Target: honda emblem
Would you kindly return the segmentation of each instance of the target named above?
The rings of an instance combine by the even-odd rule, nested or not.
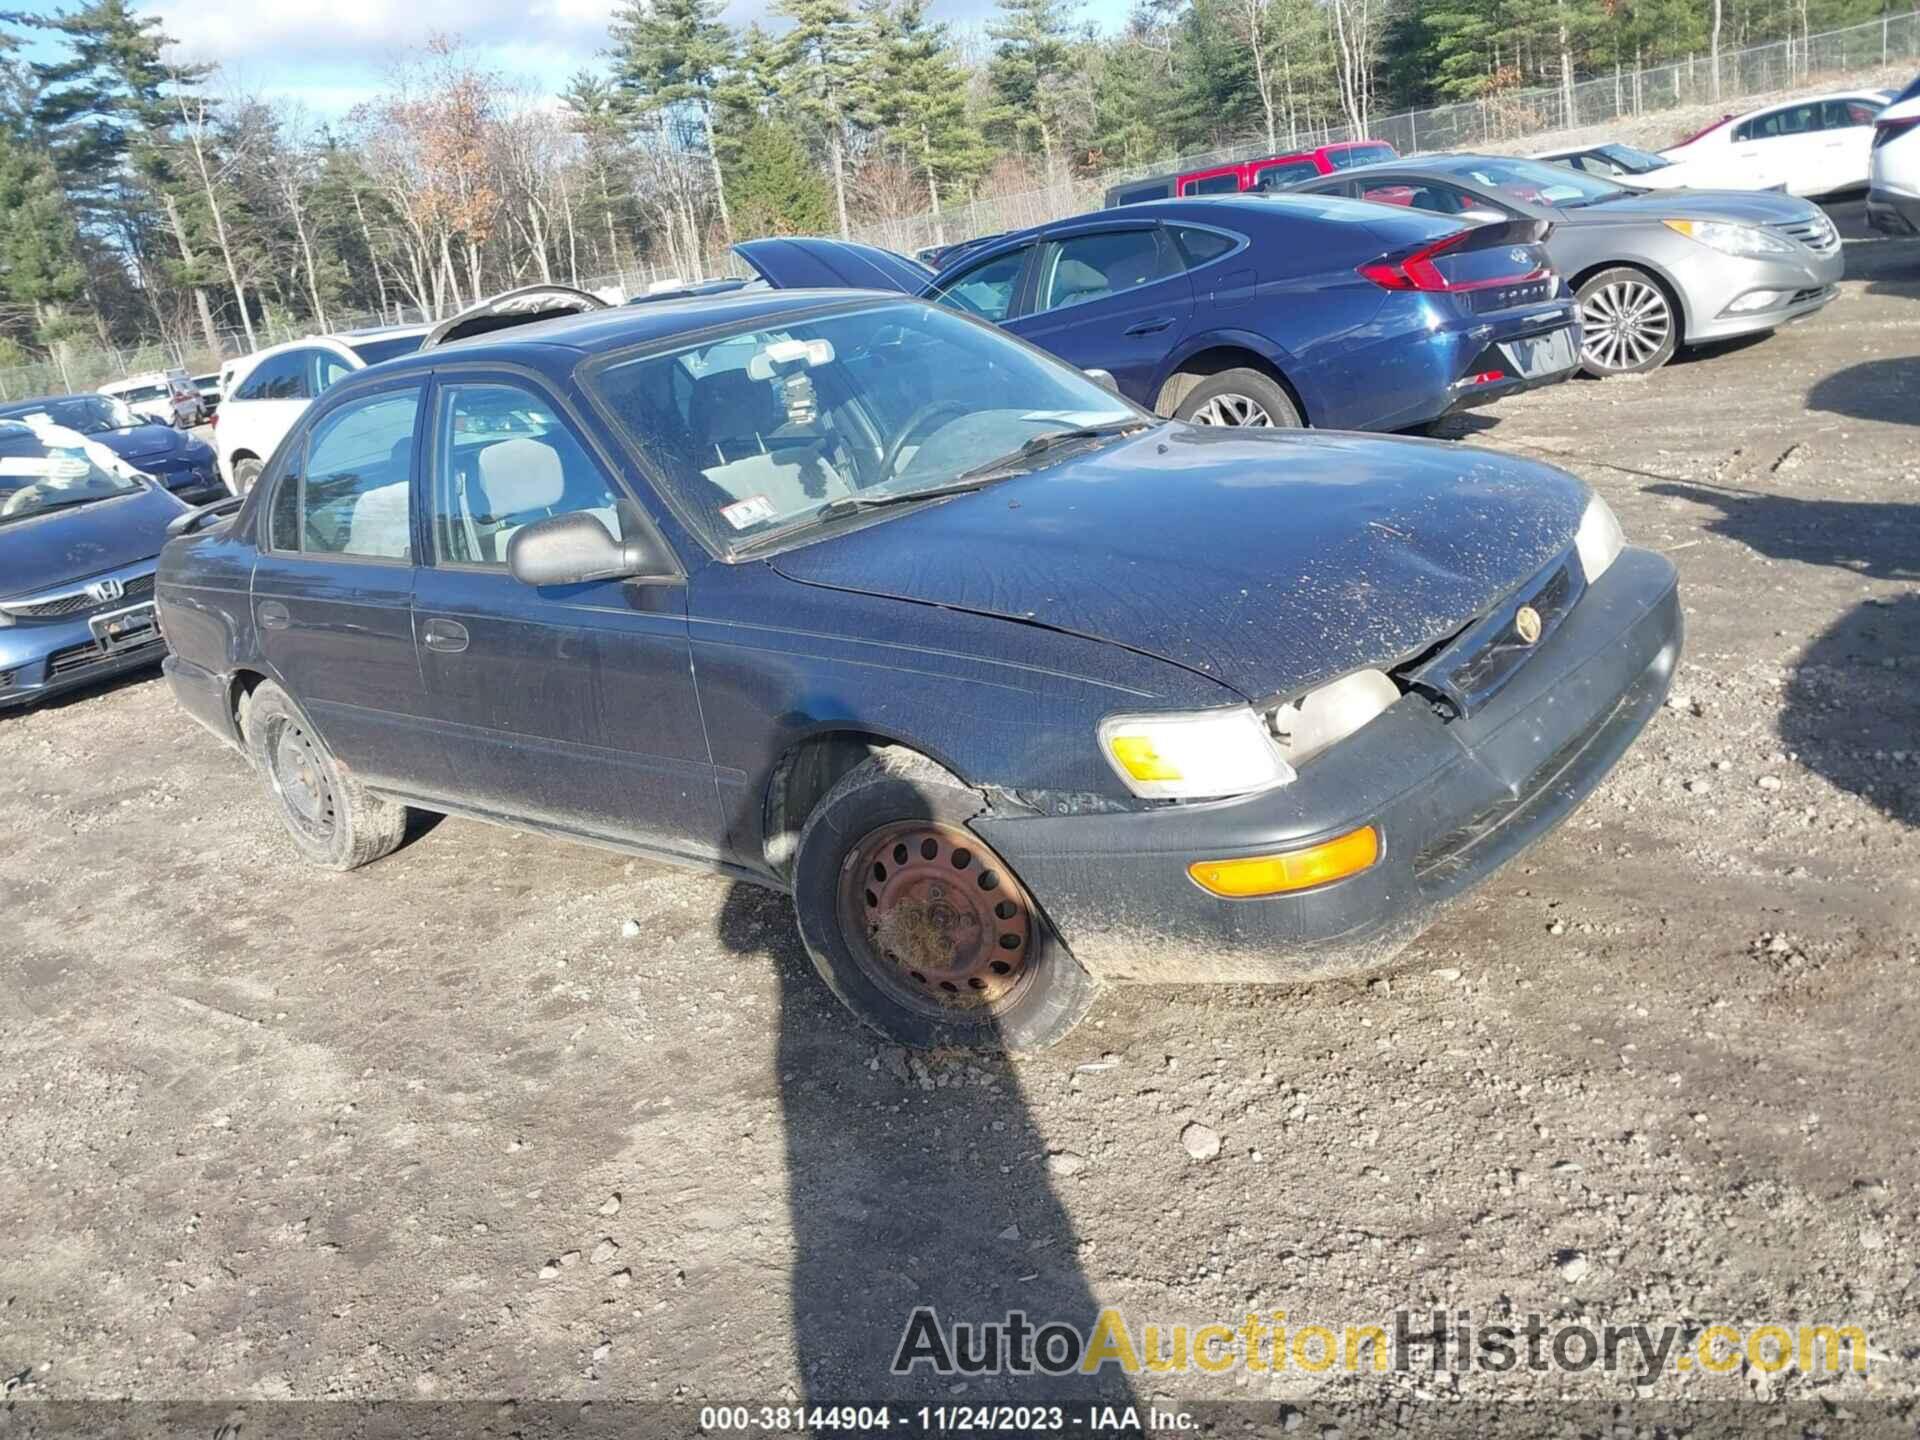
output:
[[[91,583],[86,587],[86,592],[90,598],[99,603],[108,603],[120,600],[124,596],[125,590],[123,582],[115,578],[109,578]]]

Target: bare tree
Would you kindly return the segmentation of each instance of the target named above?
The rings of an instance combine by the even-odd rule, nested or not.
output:
[[[1383,19],[1379,0],[1327,0],[1328,21],[1336,51],[1336,76],[1342,106],[1355,139],[1368,133],[1373,86]]]
[[[216,238],[250,350],[258,346],[220,194],[231,172],[251,159],[243,147],[229,147],[223,154],[215,154],[211,132],[212,104],[204,94],[189,94],[185,76],[173,73],[176,106],[181,117],[180,134],[201,185],[210,213]]]

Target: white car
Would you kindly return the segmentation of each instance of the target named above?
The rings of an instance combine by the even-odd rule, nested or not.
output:
[[[314,398],[349,373],[418,349],[429,327],[414,325],[309,337],[263,350],[235,364],[215,420],[216,448],[223,477],[236,495],[248,491],[277,446]]]
[[[1867,218],[1872,227],[1890,235],[1920,236],[1920,76],[1916,76],[1878,116],[1872,141]]]
[[[1695,188],[1748,189],[1782,188],[1801,197],[1865,188],[1876,119],[1892,96],[1885,90],[1856,90],[1804,98],[1726,118],[1661,153],[1665,159],[1690,167],[1687,184]]]
[[[199,392],[184,369],[143,373],[98,387],[97,393],[121,400],[136,415],[159,424],[180,428],[188,428],[201,422],[203,406]]]
[[[1531,158],[1560,165],[1631,187],[1646,189],[1700,188],[1693,177],[1694,167],[1685,163],[1677,163],[1657,154],[1618,142],[1603,142],[1583,147],[1535,153]]]

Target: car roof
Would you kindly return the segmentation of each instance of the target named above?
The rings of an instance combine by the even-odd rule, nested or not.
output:
[[[71,399],[106,398],[100,396],[99,391],[92,394],[50,394],[0,403],[0,415],[7,415],[29,408]]]

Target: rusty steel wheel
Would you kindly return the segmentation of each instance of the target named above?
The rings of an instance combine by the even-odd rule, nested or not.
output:
[[[857,966],[891,998],[912,1011],[938,1019],[983,1019],[1016,1003],[1031,978],[1036,924],[1030,899],[1010,871],[968,830],[935,821],[910,820],[881,825],[848,850],[841,866],[838,894],[841,929]]]

